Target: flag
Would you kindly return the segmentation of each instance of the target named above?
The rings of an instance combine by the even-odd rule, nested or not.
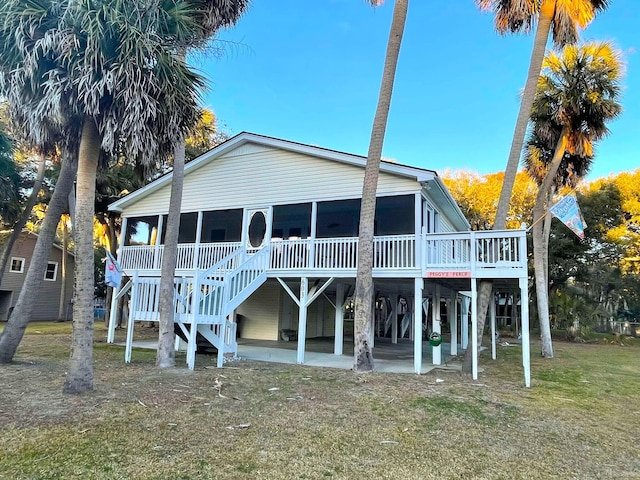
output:
[[[583,218],[575,195],[571,194],[563,197],[548,210],[575,233],[580,239],[584,239],[584,230],[587,226]]]
[[[105,284],[110,287],[119,288],[121,283],[122,275],[122,270],[116,259],[107,251],[107,255],[105,269]]]

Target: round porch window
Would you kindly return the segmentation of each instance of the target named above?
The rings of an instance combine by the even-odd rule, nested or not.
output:
[[[266,229],[266,219],[264,213],[260,211],[253,213],[251,217],[249,226],[248,231],[249,242],[249,246],[256,248],[260,247],[264,244]]]

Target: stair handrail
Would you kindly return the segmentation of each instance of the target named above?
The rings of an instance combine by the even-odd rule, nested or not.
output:
[[[225,280],[229,280],[241,272],[247,270],[247,265],[254,263],[259,265],[259,262],[262,262],[261,274],[266,271],[270,253],[269,246],[265,246],[256,253],[252,255],[232,271],[225,276]],[[224,287],[224,300],[223,305],[227,305],[241,294],[244,290],[257,276],[252,279],[232,296],[231,293],[231,285],[227,283]]]

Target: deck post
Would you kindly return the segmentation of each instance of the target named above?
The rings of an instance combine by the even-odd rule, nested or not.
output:
[[[132,347],[134,330],[135,316],[138,288],[139,290],[138,279],[138,273],[135,271],[132,280],[132,289],[130,297],[130,304],[129,315],[127,321],[127,331],[125,351],[125,363],[131,363]]]
[[[109,313],[109,321],[107,339],[107,343],[114,343],[115,335],[117,312],[118,299],[117,296],[120,290],[120,286],[113,288]],[[119,248],[120,252],[124,245],[127,227],[127,217],[123,217],[121,221],[121,233],[119,243]],[[121,255],[117,255],[118,258]]]
[[[490,306],[490,316],[491,334],[492,356],[492,360],[496,360],[497,357],[496,350],[496,303],[495,296],[492,295]]]
[[[449,321],[451,332],[450,348],[450,352],[452,356],[456,356],[458,352],[458,301],[459,301],[457,292],[450,301],[450,308],[451,312],[449,315]]]
[[[436,284],[434,289],[432,309],[432,332],[435,333],[441,334],[441,308],[440,285]],[[441,345],[437,346],[432,346],[432,363],[435,365],[441,365],[442,361],[442,349]]]
[[[336,355],[343,355],[344,329],[344,283],[337,283],[336,286],[335,318],[335,330],[334,353]]]
[[[468,347],[469,336],[468,333],[469,311],[469,299],[466,295],[462,298],[461,313],[461,349],[466,350]]]
[[[309,247],[309,268],[315,268],[316,264],[316,250],[317,214],[317,202],[312,202],[311,219],[311,226],[309,238],[310,242]]]
[[[153,252],[153,269],[160,269],[161,267],[160,253],[162,248],[161,244],[162,234],[162,230],[164,229],[163,220],[164,219],[163,215],[159,215],[157,231],[156,240]]]
[[[107,339],[107,343],[114,343],[115,335],[117,311],[117,307],[119,299],[118,294],[120,291],[120,286],[113,288],[111,300],[111,304],[109,312],[109,319]]]
[[[477,314],[477,280],[475,277],[471,279],[471,331],[472,329],[471,336],[472,340],[471,344],[472,352],[472,378],[477,381],[478,377],[478,338],[477,325],[478,321]]]
[[[528,291],[528,278],[520,278],[519,283],[521,294],[521,335],[522,357],[524,372],[525,385],[528,389],[531,385],[530,351],[529,326],[529,314]]]
[[[414,355],[414,370],[416,374],[421,374],[422,366],[422,307],[422,297],[424,286],[424,280],[421,278],[415,278],[414,281]]]
[[[393,293],[390,298],[392,307],[391,306],[392,324],[392,343],[397,345],[398,341],[398,315],[397,311],[398,303],[399,298],[397,293]]]
[[[304,360],[306,335],[308,300],[308,277],[302,277],[300,285],[300,293],[298,336],[297,356],[296,360],[298,364],[303,364]]]
[[[422,208],[423,210],[422,201],[422,193],[416,193],[414,199],[414,213],[415,211],[414,220],[415,242],[414,250],[415,254],[414,259],[415,267],[420,268],[421,275],[424,275],[425,265],[423,261],[423,243],[426,244],[426,242],[421,241],[425,238],[422,234]]]
[[[203,215],[203,211],[198,211],[197,218],[196,232],[196,236],[194,245],[193,262],[193,269],[198,271],[199,267],[199,260],[200,248],[202,229]]]

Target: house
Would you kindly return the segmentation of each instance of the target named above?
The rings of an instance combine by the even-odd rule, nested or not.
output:
[[[71,319],[71,300],[73,293],[74,256],[67,253],[66,262],[63,262],[63,249],[55,243],[51,248],[46,268],[43,272],[43,281],[40,290],[32,295],[30,300],[35,304],[32,315],[31,320],[41,321],[65,319]],[[38,236],[34,233],[27,230],[23,230],[13,246],[0,286],[0,320],[6,321],[17,301],[29,267]],[[0,232],[0,244],[5,244],[11,234],[11,231]]]
[[[218,348],[218,365],[238,351],[236,338],[274,341],[297,340],[297,362],[304,363],[307,339],[317,337],[334,339],[333,355],[344,355],[345,342],[353,332],[350,298],[353,293],[356,275],[359,213],[365,157],[245,132],[232,138],[186,165],[177,263],[175,273],[175,319],[177,327],[188,338],[187,363],[193,368],[198,334]],[[435,171],[385,161],[381,162],[376,209],[373,274],[376,293],[375,323],[372,327],[374,351],[376,342],[412,343],[414,372],[421,373],[424,352],[431,355],[433,364],[441,364],[444,345],[432,346],[424,332],[440,333],[445,311],[451,332],[450,353],[454,355],[468,344],[477,345],[475,300],[478,279],[492,278],[497,286],[520,291],[523,298],[528,298],[525,230],[470,232],[469,224]],[[171,173],[111,204],[110,209],[121,213],[123,225],[118,259],[125,274],[132,280],[114,296],[131,295],[130,319],[125,360],[130,361],[133,321],[157,321],[164,231],[170,196]],[[524,382],[529,383],[528,320],[527,301],[522,304]],[[112,317],[108,340],[112,342],[115,325]],[[477,357],[473,373],[477,378]]]

